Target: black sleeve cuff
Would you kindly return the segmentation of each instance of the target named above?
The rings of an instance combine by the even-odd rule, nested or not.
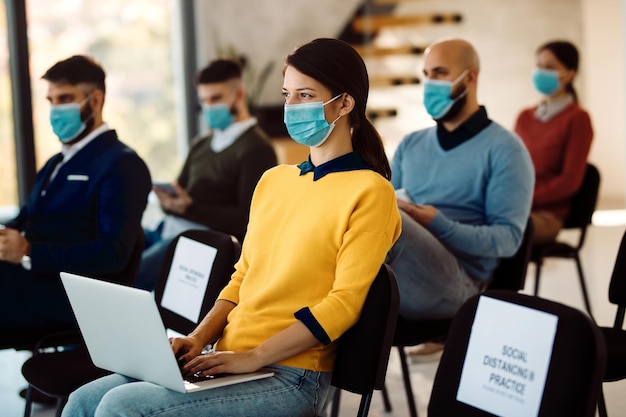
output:
[[[301,321],[311,332],[323,345],[327,345],[331,343],[331,341],[329,337],[325,331],[320,325],[313,315],[308,307],[305,307],[294,313],[295,318]]]

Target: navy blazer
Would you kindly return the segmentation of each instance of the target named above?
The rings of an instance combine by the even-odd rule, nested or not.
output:
[[[27,201],[16,218],[6,225],[23,231],[31,246],[32,272],[38,275],[58,277],[58,271],[67,271],[117,281],[128,278],[120,276],[129,262],[134,247],[142,232],[141,219],[147,203],[147,196],[151,189],[151,180],[149,171],[143,160],[131,149],[119,141],[115,131],[110,130],[95,138],[61,167],[42,195],[44,186],[61,154],[54,155],[40,171]]]

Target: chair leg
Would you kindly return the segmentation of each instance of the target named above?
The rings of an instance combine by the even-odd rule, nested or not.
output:
[[[542,265],[543,261],[540,259],[535,262],[536,267],[535,270],[535,280],[534,295],[538,297],[539,290],[540,278]]]
[[[417,410],[413,393],[412,386],[410,380],[410,375],[407,360],[406,354],[403,346],[398,346],[398,348],[400,359],[403,378],[406,393],[409,412],[410,417],[418,417]]]
[[[56,414],[55,417],[61,417],[62,412],[66,401],[64,398],[57,398],[56,410]]]
[[[381,391],[383,399],[384,409],[386,413],[390,413],[392,411],[392,407],[386,386],[386,384],[384,384],[382,389]]]
[[[593,317],[590,303],[586,286],[585,281],[584,275],[580,259],[578,254],[576,254],[575,259],[580,281],[581,288],[586,309],[590,316]]]
[[[362,395],[358,412],[357,416],[360,417],[367,417],[369,412],[369,409],[371,404],[372,396],[372,392],[368,392],[370,393],[364,394]]]
[[[29,384],[26,392],[25,401],[24,417],[31,417],[32,401],[32,393],[33,387]]]
[[[334,392],[332,401],[331,416],[332,417],[338,417],[339,405],[340,405],[341,389],[337,388],[334,388]]]
[[[605,399],[602,386],[600,388],[600,393],[598,401],[598,413],[599,417],[608,417],[606,406]]]

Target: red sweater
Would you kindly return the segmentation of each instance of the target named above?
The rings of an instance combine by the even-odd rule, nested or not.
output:
[[[569,212],[569,204],[571,196],[577,191],[581,184],[585,173],[587,159],[593,136],[593,132],[589,115],[578,104],[574,103],[546,122],[536,119],[534,115],[536,107],[529,108],[522,111],[518,117],[514,131],[519,135],[525,144],[531,156],[535,170],[536,181],[532,207],[533,211],[542,210],[548,211],[560,218],[565,218]]]

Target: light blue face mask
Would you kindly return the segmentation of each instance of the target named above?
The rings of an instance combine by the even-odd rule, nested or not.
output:
[[[335,122],[342,116],[337,117],[330,125],[326,120],[324,112],[324,106],[342,96],[343,92],[326,102],[317,102],[298,104],[285,104],[284,109],[284,122],[291,138],[298,143],[311,147],[316,147],[320,146],[327,140],[335,126]]]
[[[52,105],[50,109],[50,121],[53,131],[62,143],[69,143],[80,135],[86,128],[86,122],[89,118],[85,121],[81,120],[80,108],[88,100],[89,96],[88,96],[80,103],[71,103],[55,105]]]
[[[560,87],[559,75],[557,71],[553,70],[536,68],[533,72],[532,79],[534,85],[537,91],[544,95],[549,96],[555,93]]]
[[[424,95],[423,100],[426,110],[433,119],[438,120],[444,117],[450,110],[455,103],[467,94],[467,89],[454,99],[451,98],[453,86],[457,83],[468,73],[467,69],[461,73],[459,77],[452,82],[443,80],[433,80],[426,77],[424,84]]]
[[[226,104],[219,103],[221,104],[209,105],[203,105],[203,114],[207,123],[211,129],[223,130],[229,127],[233,123],[234,119],[234,115],[230,112],[230,107]]]

